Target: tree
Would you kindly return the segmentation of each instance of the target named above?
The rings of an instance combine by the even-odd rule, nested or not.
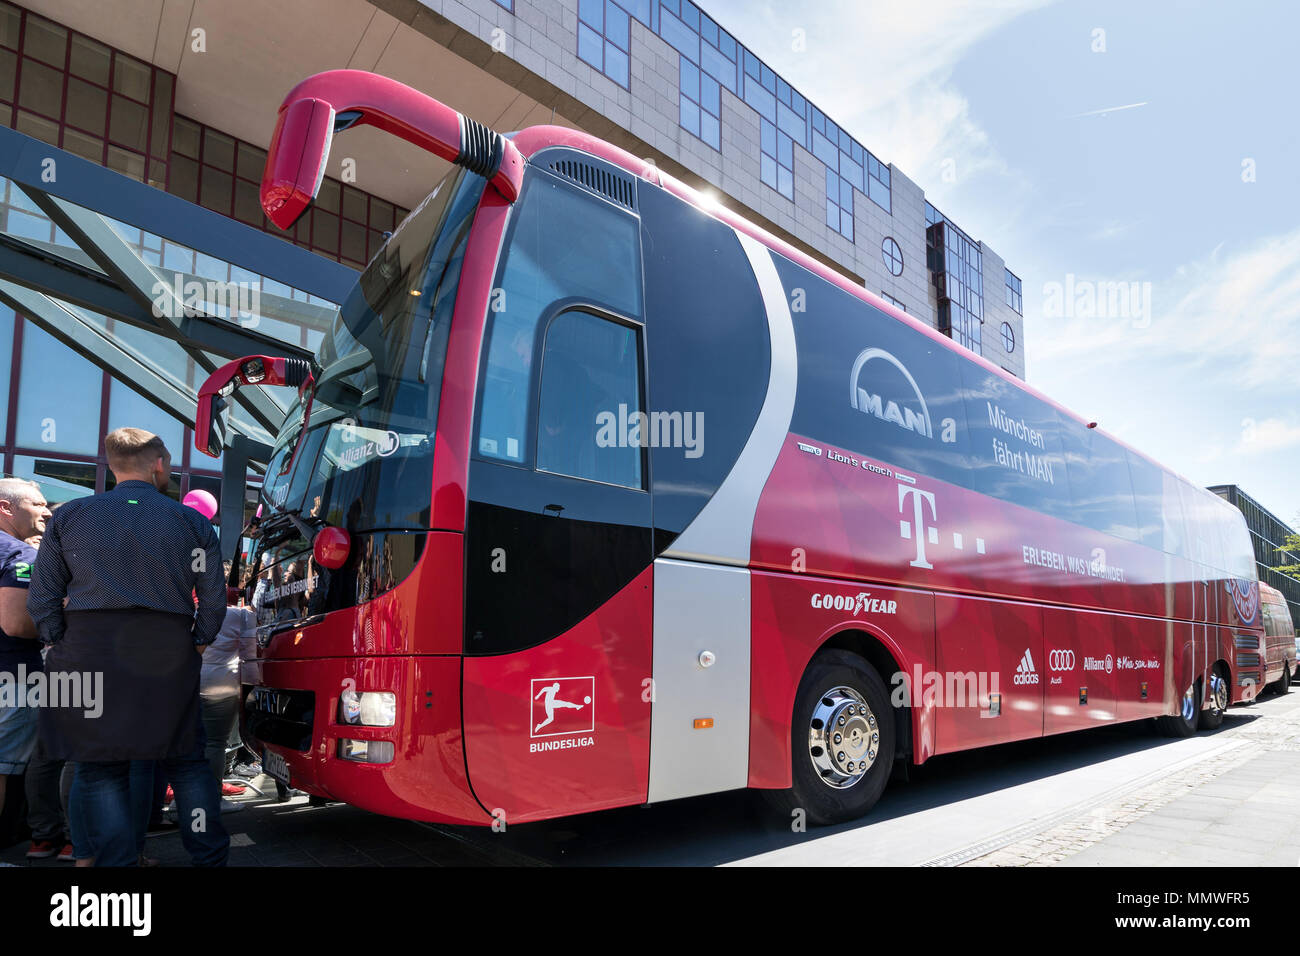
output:
[[[1284,543],[1275,549],[1292,563],[1282,564],[1273,568],[1273,570],[1300,578],[1300,532],[1293,532],[1288,534]],[[1296,525],[1300,525],[1300,517],[1298,517]]]

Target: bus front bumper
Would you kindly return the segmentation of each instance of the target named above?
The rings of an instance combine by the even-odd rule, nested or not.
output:
[[[473,797],[466,776],[460,717],[461,658],[457,656],[389,656],[245,661],[241,670],[242,696],[241,730],[245,743],[263,756],[263,769],[294,788],[388,816],[444,823],[490,825],[491,817]],[[394,694],[397,703],[392,726],[364,726],[342,720],[340,702],[344,691]]]

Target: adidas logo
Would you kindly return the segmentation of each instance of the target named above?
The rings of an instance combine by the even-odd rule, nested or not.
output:
[[[1013,685],[1037,685],[1039,681],[1039,676],[1036,671],[1029,649],[1026,649],[1013,677]]]

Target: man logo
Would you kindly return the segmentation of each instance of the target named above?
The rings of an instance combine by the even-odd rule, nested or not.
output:
[[[934,439],[932,423],[927,403],[916,381],[906,367],[892,354],[878,347],[870,347],[860,352],[853,365],[850,378],[850,405],[855,409],[927,438]],[[941,421],[941,441],[951,443],[956,441],[956,427],[954,419],[946,418]],[[873,379],[877,382],[892,381],[897,398],[889,398],[872,388]],[[887,372],[886,366],[892,367],[898,374]]]

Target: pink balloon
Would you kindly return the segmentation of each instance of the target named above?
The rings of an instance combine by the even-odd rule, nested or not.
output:
[[[214,496],[206,490],[198,489],[189,492],[183,499],[182,503],[198,511],[210,520],[214,517],[218,510],[218,503]]]

